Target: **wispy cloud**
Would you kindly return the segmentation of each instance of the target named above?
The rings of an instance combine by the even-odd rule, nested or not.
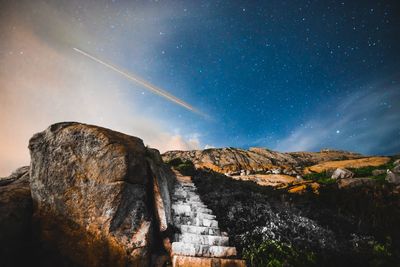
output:
[[[96,43],[104,42],[101,38],[109,35],[116,39],[112,41],[118,45],[119,39],[125,33],[117,30],[112,34],[104,33],[104,29],[111,26],[104,23],[102,11],[87,9],[86,18],[93,19],[87,23],[88,27],[79,20],[61,12],[55,7],[44,4],[40,7],[34,6],[27,1],[23,4],[6,6],[0,13],[0,95],[0,176],[8,175],[12,170],[22,165],[29,164],[28,140],[36,132],[41,131],[51,124],[60,121],[77,121],[99,125],[140,137],[145,143],[162,151],[177,149],[185,150],[200,148],[199,136],[183,130],[179,132],[174,131],[173,120],[166,122],[162,120],[163,116],[154,116],[154,114],[164,114],[162,107],[152,105],[153,114],[146,114],[146,109],[151,104],[137,98],[142,90],[133,86],[124,84],[119,77],[73,53],[71,44],[93,47],[98,47]],[[130,55],[137,64],[141,63],[147,67],[155,69],[158,67],[143,63],[147,54],[155,53],[147,47],[161,41],[149,33],[150,29],[146,30],[144,17],[168,17],[168,9],[153,10],[138,7],[120,21],[129,25],[136,41]],[[148,27],[155,27],[150,22]],[[148,12],[157,13],[152,15]]]
[[[399,79],[392,78],[386,81],[374,84],[356,91],[343,99],[331,104],[330,108],[321,107],[318,113],[293,131],[285,138],[279,142],[275,149],[283,151],[314,151],[326,147],[351,150],[369,154],[391,154],[400,152],[400,88]]]

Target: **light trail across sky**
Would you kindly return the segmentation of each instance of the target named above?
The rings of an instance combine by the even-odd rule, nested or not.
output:
[[[137,83],[141,85],[150,91],[160,96],[193,112],[203,116],[208,117],[199,111],[189,104],[171,94],[164,90],[156,86],[145,80],[138,77],[137,76],[122,70],[117,67],[98,58],[86,52],[74,47],[73,50],[108,68],[118,73],[123,76],[129,80]]]

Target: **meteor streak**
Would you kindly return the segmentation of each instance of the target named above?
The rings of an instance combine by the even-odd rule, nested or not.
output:
[[[91,59],[96,62],[101,64],[106,67],[118,73],[126,78],[131,81],[133,81],[141,85],[150,91],[165,98],[170,101],[183,107],[195,113],[205,116],[205,115],[193,107],[189,104],[169,93],[162,89],[132,74],[122,70],[113,65],[108,63],[93,56],[86,52],[74,47],[73,50]]]

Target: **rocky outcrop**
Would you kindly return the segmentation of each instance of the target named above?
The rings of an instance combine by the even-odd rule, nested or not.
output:
[[[29,185],[29,167],[22,167],[13,172],[10,176],[0,180],[0,243],[2,244],[0,247],[0,266],[22,266],[29,263],[28,256],[30,255],[31,233],[32,200]],[[23,258],[21,255],[25,250],[27,252]]]
[[[331,177],[331,179],[339,180],[340,179],[351,178],[355,175],[352,172],[344,168],[337,168],[333,173]]]
[[[165,231],[171,219],[168,188],[172,186],[167,171],[163,169],[161,159],[157,152],[146,148],[141,139],[99,127],[76,123],[60,123],[51,126],[46,130],[33,136],[29,144],[31,155],[31,173],[30,180],[34,209],[34,218],[35,228],[44,247],[60,254],[74,264],[82,266],[148,266],[158,244],[156,236],[160,229]]]
[[[383,165],[387,163],[392,159],[388,157],[363,157],[365,158],[347,160],[333,161],[329,161],[321,163],[305,168],[304,172],[307,173],[319,173],[332,171],[338,168],[352,168],[373,167],[377,167]]]
[[[308,166],[322,162],[335,160],[361,158],[363,156],[359,154],[341,151],[305,152],[282,153],[262,148],[251,148],[247,150],[232,148],[218,148],[212,149],[186,151],[169,151],[161,155],[166,162],[179,157],[183,160],[189,160],[193,162],[197,168],[207,168],[217,172],[238,175],[248,170],[250,172],[247,174],[270,171],[269,172],[275,171],[275,174],[281,173],[293,175],[301,171],[304,166]]]
[[[21,178],[27,178],[25,177],[29,176],[29,166],[24,166],[15,170],[10,176],[6,177],[0,178],[0,186],[3,186],[11,183]]]
[[[399,185],[400,185],[400,173],[396,173],[391,171],[388,171],[386,178],[386,181],[392,184]]]
[[[393,167],[392,172],[400,174],[400,159],[399,159],[395,161],[394,160],[393,166],[394,164],[394,169]]]
[[[376,185],[377,185],[377,181],[373,179],[369,178],[346,178],[338,180],[338,186],[340,189],[351,188],[362,187],[360,186],[372,187]]]

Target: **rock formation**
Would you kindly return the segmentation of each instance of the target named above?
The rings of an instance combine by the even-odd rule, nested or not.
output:
[[[27,251],[26,256],[29,256],[31,237],[31,227],[32,203],[29,185],[29,167],[23,167],[18,169],[8,177],[4,178],[0,180],[0,243],[2,244],[0,247],[0,266],[14,266],[18,265],[22,266],[28,263],[26,258],[21,256],[22,251]]]
[[[197,168],[207,168],[222,173],[235,174],[239,175],[241,171],[249,171],[250,173],[270,171],[275,171],[275,175],[281,173],[296,175],[296,171],[299,172],[304,166],[308,166],[322,162],[343,159],[351,159],[362,158],[363,156],[355,153],[339,151],[307,152],[282,153],[262,148],[251,148],[247,150],[232,148],[218,148],[211,149],[187,151],[169,151],[161,155],[166,163],[175,158],[180,158],[183,160],[189,160],[193,162]]]
[[[398,188],[400,162],[388,157],[364,157],[358,154],[340,151],[327,150],[311,153],[302,152],[290,153],[281,153],[259,148],[246,150],[229,148],[198,151],[170,151],[161,156],[156,149],[145,147],[141,139],[96,126],[71,122],[54,124],[30,139],[31,165],[18,169],[8,177],[0,178],[0,241],[7,246],[0,246],[0,266],[24,266],[28,265],[57,266],[164,266],[170,258],[173,266],[245,266],[245,262],[236,258],[243,247],[233,245],[243,244],[231,236],[232,227],[228,227],[215,202],[229,206],[242,186],[248,193],[239,194],[240,205],[230,209],[240,211],[249,198],[257,197],[260,201],[268,200],[262,194],[283,194],[278,190],[267,190],[245,181],[256,181],[259,185],[274,186],[278,184],[292,185],[287,191],[318,191],[319,183],[302,180],[304,167],[314,175],[338,168],[372,166],[383,169],[390,169],[386,178],[392,185],[386,188]],[[375,178],[353,178],[348,171],[337,169],[338,188],[372,187],[378,184],[377,179],[383,179],[382,172],[377,173]],[[188,177],[172,171],[163,161],[169,161],[176,158],[192,161],[196,166],[210,169],[233,176],[229,177],[209,171],[194,170],[193,164],[180,161],[194,175],[195,183]],[[228,212],[229,221],[240,222],[242,231],[249,222]],[[212,195],[217,201],[211,202],[206,196],[215,184],[223,187]],[[253,203],[249,207],[255,218],[268,202],[261,209],[253,210]],[[276,213],[272,209],[267,217],[258,219],[266,220]],[[220,229],[220,225],[229,232],[229,236]],[[219,191],[225,191],[229,195],[221,196]],[[337,186],[326,190],[336,192]],[[281,231],[282,225],[275,229]],[[229,187],[223,190],[225,183]]]
[[[157,228],[165,231],[171,215],[165,211],[168,207],[168,176],[163,168],[157,168],[160,164],[160,157],[155,157],[156,153],[146,148],[140,139],[99,127],[75,123],[60,123],[51,126],[43,132],[36,134],[30,141],[29,146],[31,153],[31,173],[30,180],[34,209],[34,220],[39,238],[47,248],[53,249],[70,260],[75,264],[83,266],[148,266],[157,242],[156,236]],[[165,190],[157,190],[158,194],[153,194],[154,187],[167,185]],[[159,225],[156,219],[156,215],[160,221]],[[154,211],[157,206],[161,210]]]
[[[355,175],[352,172],[344,168],[337,168],[333,173],[331,177],[331,179],[339,180],[340,179],[351,178]]]

